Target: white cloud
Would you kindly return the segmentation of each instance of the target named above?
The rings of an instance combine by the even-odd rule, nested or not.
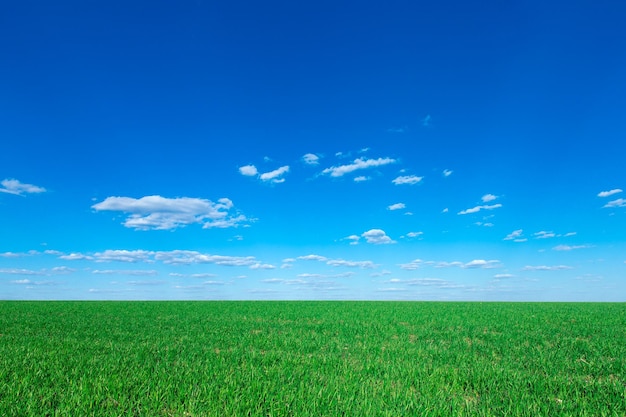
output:
[[[566,237],[569,237],[573,236],[577,234],[577,232],[569,232],[564,235],[562,236]]]
[[[526,266],[521,270],[526,271],[547,271],[566,270],[573,269],[573,267],[564,265],[549,266],[541,265],[539,266]]]
[[[406,270],[415,270],[421,267],[424,263],[425,262],[420,259],[416,259],[408,263],[403,264],[399,264],[399,268]]]
[[[356,182],[362,182],[367,181],[371,178],[364,176],[357,176],[359,177],[355,177],[354,180]]]
[[[46,191],[46,189],[42,187],[37,186],[30,184],[21,183],[21,182],[15,179],[5,179],[0,182],[1,186],[0,188],[0,192],[5,193],[17,195],[29,194],[34,193],[41,193]]]
[[[372,229],[361,234],[364,239],[365,238],[367,243],[376,244],[391,244],[396,242],[391,239],[383,230],[379,229]]]
[[[412,175],[408,176],[399,176],[393,180],[391,181],[396,185],[400,185],[407,184],[412,185],[421,182],[423,179],[423,177]]]
[[[499,260],[487,260],[477,259],[465,263],[457,261],[450,262],[442,261],[437,262],[433,261],[424,261],[420,259],[416,259],[406,264],[399,264],[400,268],[406,270],[414,270],[419,268],[424,265],[432,266],[436,268],[440,268],[457,267],[465,269],[490,269],[499,267],[501,264]]]
[[[397,161],[391,158],[386,157],[386,158],[371,159],[359,158],[355,160],[350,164],[338,166],[334,166],[323,170],[321,174],[330,174],[331,177],[340,177],[344,175],[352,172],[358,170],[381,166],[394,163]]]
[[[255,264],[249,266],[250,269],[275,269],[275,266],[270,264],[255,263]]]
[[[608,197],[615,194],[620,193],[624,190],[618,189],[613,189],[609,191],[603,191],[601,192],[596,196],[601,197]]]
[[[410,238],[414,238],[419,236],[423,234],[423,232],[419,231],[421,232],[408,232],[406,236]]]
[[[255,176],[259,173],[258,172],[257,168],[253,165],[247,165],[239,168],[239,171],[242,175],[247,176]]]
[[[24,279],[20,280],[13,280],[9,282],[13,284],[17,284],[26,285],[34,283],[31,280],[27,279]]]
[[[332,274],[322,274],[302,273],[297,275],[297,277],[302,278],[322,278],[326,279],[331,278],[346,278],[354,276],[356,274],[353,272],[344,272],[346,273]]]
[[[204,228],[215,227],[235,227],[246,220],[245,216],[229,217],[228,212],[233,206],[232,201],[227,198],[220,198],[216,204],[210,200],[195,198],[169,198],[153,195],[137,199],[128,197],[109,197],[91,207],[98,211],[119,211],[129,214],[124,223],[125,227],[141,230],[168,230],[195,223],[201,223]]]
[[[313,254],[309,254],[311,255],[301,256],[296,259],[301,260],[311,260],[322,261],[326,261],[329,259],[323,256]]]
[[[402,209],[406,207],[404,203],[396,203],[387,207],[389,211],[390,209],[391,211],[395,210],[399,210]]]
[[[178,265],[179,264],[203,264],[208,263],[225,266],[249,266],[257,264],[258,262],[255,257],[251,256],[245,257],[238,257],[217,255],[205,254],[196,251],[182,250],[175,250],[171,251],[165,251],[155,252],[154,259],[162,262],[166,264]]]
[[[446,177],[450,176],[453,172],[452,170],[446,169],[444,170],[443,170],[442,174]]]
[[[183,278],[189,277],[192,278],[213,278],[217,276],[217,275],[210,273],[198,273],[192,274],[186,275],[188,274],[174,273],[169,273],[169,276]]]
[[[27,269],[9,268],[7,269],[0,269],[0,274],[22,275],[44,275],[44,273],[40,271],[36,271]]]
[[[341,240],[350,240],[350,245],[355,245],[359,243],[360,237],[361,236],[355,235],[352,235],[348,236]]]
[[[592,246],[587,245],[572,245],[574,246],[566,245],[558,245],[554,247],[551,249],[558,251],[569,251],[579,249],[588,248]]]
[[[448,213],[449,211],[449,209],[448,208],[444,208],[442,211],[442,213]]]
[[[167,284],[167,281],[159,280],[142,280],[140,281],[130,281],[126,284],[136,286],[155,286]]]
[[[91,274],[110,275],[114,275],[112,274],[120,275],[143,276],[151,276],[158,275],[158,272],[155,270],[93,270]]]
[[[468,209],[462,211],[457,214],[462,215],[476,213],[482,210],[491,210],[502,207],[502,204],[495,204],[493,205],[482,205],[478,206]]]
[[[611,208],[622,207],[626,207],[626,199],[621,198],[611,201],[602,207],[605,208]]]
[[[61,267],[54,267],[51,269],[52,273],[57,274],[67,274],[72,273],[77,271],[75,269],[64,266],[59,266]]]
[[[340,259],[331,259],[326,262],[327,265],[334,266],[356,267],[363,268],[374,268],[377,266],[371,261],[352,261]]]
[[[71,253],[69,254],[64,254],[59,256],[59,259],[68,260],[91,260],[94,258],[91,256],[79,253]]]
[[[522,238],[522,234],[525,232],[521,229],[519,229],[513,231],[507,235],[506,236],[503,240],[511,240],[515,242],[524,242],[527,240]]]
[[[143,262],[151,262],[151,257],[155,252],[142,250],[105,250],[105,251],[96,253],[89,259],[94,259],[98,262],[126,262],[130,263]],[[79,257],[76,259],[86,259],[83,257]],[[66,258],[60,257],[66,259]]]
[[[501,274],[495,274],[494,277],[496,279],[501,279],[512,278],[515,276],[512,274],[505,273]]]
[[[275,183],[281,183],[285,181],[285,179],[281,178],[285,173],[289,172],[289,166],[284,166],[272,171],[261,174],[259,178],[263,181],[267,181]]]
[[[492,194],[485,194],[487,195],[483,195],[481,199],[482,201],[482,202],[486,203],[494,200],[498,198],[498,197]]]
[[[340,259],[330,259],[326,257],[318,255],[312,254],[311,255],[301,256],[296,259],[301,260],[312,260],[316,261],[325,262],[327,265],[334,266],[359,267],[362,268],[374,268],[378,266],[371,261],[352,261]]]
[[[309,165],[315,165],[319,164],[319,159],[320,159],[318,155],[310,153],[306,153],[302,158],[305,163]]]
[[[554,232],[550,231],[538,231],[540,232],[534,233],[535,238],[538,239],[543,239],[556,237],[556,235]]]
[[[461,266],[463,268],[469,269],[476,268],[484,268],[486,269],[493,268],[500,264],[500,261],[496,260],[473,260]]]

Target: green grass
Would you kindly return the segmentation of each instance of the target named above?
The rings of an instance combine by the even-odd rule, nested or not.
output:
[[[0,302],[0,416],[15,416],[369,416],[626,416],[626,304],[564,303],[426,303],[369,302]]]

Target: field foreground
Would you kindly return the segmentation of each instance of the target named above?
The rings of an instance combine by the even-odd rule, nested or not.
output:
[[[450,303],[394,302],[0,302],[0,416],[289,416],[626,416],[626,303]]]

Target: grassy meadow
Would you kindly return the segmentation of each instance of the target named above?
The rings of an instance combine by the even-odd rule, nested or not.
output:
[[[0,416],[444,416],[626,416],[626,303],[456,303],[386,302],[5,302],[0,302]]]

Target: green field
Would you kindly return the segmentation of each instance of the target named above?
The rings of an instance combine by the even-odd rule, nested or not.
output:
[[[0,302],[0,416],[289,416],[626,416],[626,303],[445,303],[405,302]]]

